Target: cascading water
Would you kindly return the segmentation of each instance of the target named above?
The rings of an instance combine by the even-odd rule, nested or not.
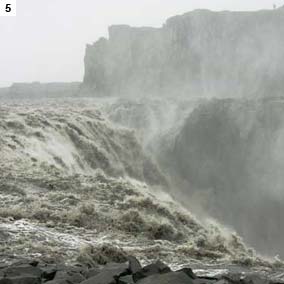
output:
[[[2,206],[0,212],[1,222],[0,227],[9,246],[2,248],[8,259],[10,255],[19,255],[25,250],[28,255],[56,256],[65,259],[68,255],[74,260],[81,245],[114,242],[126,250],[136,254],[146,262],[159,255],[163,259],[173,265],[182,265],[189,261],[197,264],[201,260],[205,263],[249,263],[257,265],[265,265],[269,263],[258,257],[253,250],[248,249],[237,235],[214,221],[198,221],[184,206],[183,210],[176,199],[170,182],[155,163],[155,156],[151,160],[135,136],[134,131],[113,125],[106,118],[110,113],[106,110],[114,107],[113,103],[96,100],[89,100],[78,105],[76,99],[64,102],[47,102],[39,104],[31,102],[22,105],[8,104],[2,106],[0,127],[1,137],[1,200]],[[37,230],[37,234],[32,233]]]

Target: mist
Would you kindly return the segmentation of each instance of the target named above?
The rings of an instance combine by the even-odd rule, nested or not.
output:
[[[164,1],[158,0],[134,1],[126,0],[120,1],[108,0],[103,2],[97,1],[85,0],[80,4],[76,1],[63,0],[59,2],[54,0],[42,2],[34,0],[25,0],[17,2],[18,17],[0,18],[1,47],[0,62],[0,86],[8,86],[15,82],[32,82],[36,81],[47,82],[60,82],[81,81],[84,73],[83,62],[86,43],[91,43],[103,36],[107,35],[108,26],[116,24],[128,24],[132,26],[140,26],[161,27],[166,18],[193,10],[202,8],[216,10],[251,10],[272,9],[274,3],[278,6],[282,5],[282,0],[240,1],[232,0],[228,1],[222,0],[211,1],[207,0],[197,1],[180,0],[173,2],[168,0]]]

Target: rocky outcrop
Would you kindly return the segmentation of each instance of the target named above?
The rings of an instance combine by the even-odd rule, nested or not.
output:
[[[117,284],[132,284],[136,283],[141,284],[165,284],[169,283],[182,284],[211,284],[215,283],[222,284],[264,284],[281,283],[274,280],[269,280],[264,276],[249,274],[246,275],[238,273],[222,275],[215,277],[197,277],[190,268],[184,268],[173,272],[167,265],[159,261],[142,267],[135,257],[129,257],[129,259],[123,263],[108,263],[104,266],[96,268],[88,267],[78,264],[75,266],[67,266],[63,264],[44,263],[36,261],[23,261],[7,267],[0,267],[0,284],[39,284],[43,283],[52,284]],[[133,261],[135,258],[135,264],[133,265]],[[137,271],[137,264],[139,267]]]
[[[162,28],[134,28],[127,26],[110,26],[109,31],[109,39],[102,38],[91,45],[87,45],[85,59],[85,74],[83,86],[84,91],[96,95],[169,95],[234,97],[239,96],[277,96],[282,94],[284,71],[282,67],[284,60],[284,52],[282,48],[284,41],[284,8],[254,12],[213,12],[206,10],[198,10],[168,19]]]

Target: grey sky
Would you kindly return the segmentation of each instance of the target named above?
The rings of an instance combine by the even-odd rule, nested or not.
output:
[[[13,82],[34,81],[80,81],[83,76],[83,60],[86,43],[91,43],[101,36],[107,36],[107,27],[112,24],[129,24],[135,26],[152,26],[159,27],[170,16],[184,13],[197,8],[205,8],[213,10],[248,10],[271,9],[274,3],[279,6],[284,4],[284,0],[153,0],[25,0],[17,0],[17,17],[0,17],[0,33],[1,37],[0,62],[0,86],[8,85]]]

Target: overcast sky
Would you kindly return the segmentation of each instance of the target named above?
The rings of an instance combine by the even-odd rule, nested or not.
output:
[[[12,82],[35,81],[45,82],[50,81],[81,81],[83,76],[83,60],[86,43],[91,43],[102,36],[107,36],[107,26],[114,24],[128,24],[134,26],[149,26],[160,27],[168,17],[187,12],[199,8],[205,8],[213,10],[248,10],[271,9],[274,3],[279,6],[284,4],[284,0],[164,0],[17,0],[17,17],[0,17],[0,86],[10,85]]]

